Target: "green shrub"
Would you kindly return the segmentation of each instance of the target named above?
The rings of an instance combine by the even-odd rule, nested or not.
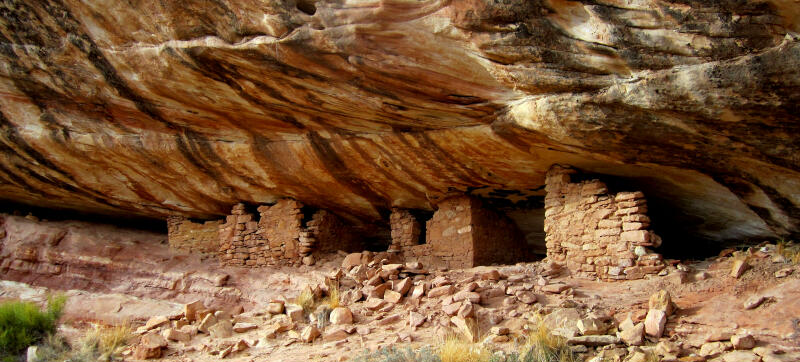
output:
[[[5,361],[14,361],[28,346],[36,344],[47,335],[55,332],[57,326],[56,324],[62,313],[66,299],[63,295],[49,298],[47,308],[43,311],[34,303],[17,301],[0,304],[0,360]]]

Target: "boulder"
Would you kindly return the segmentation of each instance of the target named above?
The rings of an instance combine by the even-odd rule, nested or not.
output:
[[[545,316],[542,321],[547,328],[552,331],[558,329],[567,328],[575,330],[575,334],[579,332],[577,328],[577,321],[580,320],[581,316],[580,312],[574,308],[557,308]]]
[[[755,347],[756,341],[754,337],[750,334],[746,333],[738,334],[732,336],[730,340],[732,345],[734,349],[739,350],[744,350],[751,349]]]
[[[501,277],[501,274],[496,270],[491,270],[480,274],[480,279],[483,280],[495,281],[499,281]]]
[[[160,335],[156,333],[148,333],[141,337],[134,350],[134,358],[142,360],[146,359],[161,358],[163,349],[168,346],[168,341]]]
[[[660,338],[664,332],[667,319],[667,315],[664,311],[656,309],[650,309],[648,312],[644,322],[646,335],[656,338]]]
[[[386,284],[381,284],[374,286],[366,286],[361,290],[362,294],[367,298],[383,298],[387,290]]]
[[[322,334],[323,342],[330,342],[343,340],[347,338],[349,334],[344,330],[340,328],[336,328],[329,330]]]
[[[165,316],[157,316],[151,318],[146,322],[144,327],[146,330],[150,330],[167,324],[171,321],[170,320],[169,318]]]
[[[457,315],[463,318],[469,318],[474,316],[475,309],[474,308],[471,302],[466,302],[457,310]]]
[[[533,304],[537,302],[537,296],[532,292],[527,291],[523,291],[516,294],[517,299],[521,302],[527,304]]]
[[[570,288],[569,287],[569,286],[563,283],[555,283],[553,284],[549,284],[541,287],[543,292],[554,294],[558,294]]]
[[[399,293],[402,297],[402,295],[406,295],[408,293],[412,286],[412,282],[411,278],[403,278],[405,279],[401,279],[392,281],[392,291]]]
[[[392,290],[386,290],[384,293],[383,299],[388,302],[391,303],[399,303],[399,302],[402,298],[402,294],[394,291]]]
[[[631,346],[640,346],[644,344],[645,329],[645,325],[642,323],[638,323],[638,324],[623,330],[618,335],[621,340],[627,344]]]
[[[353,315],[349,308],[343,307],[337,307],[331,311],[330,316],[330,322],[335,325],[339,325],[352,324],[353,322]]]
[[[418,299],[425,295],[425,286],[424,284],[420,284],[415,286],[414,286],[409,297],[409,298],[414,299]]]
[[[624,320],[619,324],[618,328],[620,331],[624,331],[632,328],[635,326],[635,322],[631,319],[631,314],[628,314]]]
[[[496,335],[508,335],[510,331],[509,328],[505,327],[497,326],[495,326],[490,329],[490,333]]]
[[[452,316],[457,314],[462,305],[463,304],[459,302],[457,303],[453,303],[445,305],[442,307],[442,311],[449,316]]]
[[[267,312],[271,314],[280,314],[284,313],[284,308],[285,302],[281,300],[272,300],[267,306]]]
[[[745,258],[738,258],[734,259],[731,268],[730,276],[736,278],[740,278],[749,267]]]
[[[364,306],[368,309],[373,311],[378,310],[385,306],[387,302],[382,299],[374,298],[369,298],[364,304]]]
[[[649,309],[661,310],[668,316],[672,315],[675,309],[674,304],[671,299],[669,292],[665,290],[661,290],[653,295],[649,298]]]
[[[233,332],[233,326],[230,321],[226,320],[222,320],[212,326],[208,328],[209,333],[212,338],[227,338],[232,336]]]
[[[301,333],[300,336],[300,340],[307,343],[312,343],[316,338],[320,336],[321,333],[317,327],[313,325],[308,325],[310,326],[305,327]]]
[[[453,293],[453,289],[452,285],[446,285],[442,286],[436,287],[427,292],[427,297],[430,298],[436,298],[444,296],[450,295]]]
[[[453,300],[456,301],[467,301],[471,303],[477,304],[480,303],[481,299],[481,295],[478,293],[465,291],[461,291],[453,295]]]
[[[340,299],[340,303],[343,305],[351,305],[361,300],[364,296],[362,291],[357,289],[348,290],[341,294]]]
[[[300,305],[294,304],[285,304],[285,313],[292,321],[296,322],[300,322],[304,321],[304,313],[303,309]]]
[[[209,333],[209,328],[217,323],[218,321],[217,317],[213,314],[209,313],[204,316],[202,320],[198,326],[198,330],[203,333]]]
[[[743,308],[747,310],[756,308],[768,300],[769,300],[769,297],[761,295],[750,296],[747,300],[746,299],[743,303]]]
[[[385,326],[388,325],[393,324],[401,320],[402,318],[400,314],[394,314],[385,317],[379,320],[378,320],[377,324],[381,326]]]
[[[654,352],[655,354],[664,357],[664,359],[676,359],[679,354],[680,354],[681,350],[679,346],[675,342],[669,341],[661,341],[657,343]]]
[[[204,303],[200,300],[196,300],[192,302],[184,305],[184,316],[187,321],[192,322],[196,321],[197,317],[196,313],[201,310],[205,309]]]
[[[428,318],[419,313],[412,311],[410,313],[409,311],[408,323],[409,327],[413,329],[422,325],[426,320]]]
[[[191,340],[191,335],[185,332],[171,328],[164,330],[163,337],[170,341],[175,341],[187,343]]]
[[[348,254],[343,260],[342,263],[342,267],[345,271],[349,271],[352,268],[361,264],[362,262],[362,253],[350,253],[352,254]]]
[[[598,335],[605,334],[607,328],[606,327],[603,322],[597,320],[592,318],[584,318],[577,321],[577,327],[581,335]]]
[[[232,351],[233,353],[240,352],[246,350],[250,348],[250,345],[244,340],[238,340],[234,345]]]
[[[783,278],[787,277],[793,273],[795,268],[791,267],[787,267],[779,270],[774,273],[775,278]]]

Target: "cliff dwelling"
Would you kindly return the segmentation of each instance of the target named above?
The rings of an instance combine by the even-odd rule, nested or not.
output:
[[[800,362],[800,2],[796,0],[677,1],[539,0],[266,0],[208,1],[9,0],[0,6],[0,362],[121,362],[151,360],[170,362],[465,362]]]

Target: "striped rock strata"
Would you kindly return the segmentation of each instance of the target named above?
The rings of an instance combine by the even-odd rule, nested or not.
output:
[[[450,193],[490,194],[499,190],[518,199],[542,198],[546,170],[554,163],[570,165],[587,172],[625,178],[680,219],[673,223],[709,239],[728,239],[796,234],[800,227],[800,117],[800,45],[797,1],[536,0],[532,1],[354,1],[113,1],[45,0],[33,2],[12,0],[0,2],[0,198],[20,203],[116,215],[212,217],[223,215],[238,201],[263,205],[286,196],[366,223],[388,218],[390,208],[429,209]]]

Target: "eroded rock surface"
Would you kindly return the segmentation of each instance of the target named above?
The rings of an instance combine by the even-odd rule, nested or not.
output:
[[[800,97],[800,42],[797,35],[800,5],[791,1],[501,1],[221,1],[141,2],[46,0],[3,2],[0,35],[0,197],[24,203],[113,214],[221,216],[236,202],[266,203],[286,196],[366,222],[387,217],[390,207],[427,209],[451,192],[507,190],[516,198],[543,197],[544,172],[554,163],[570,164],[582,170],[627,178],[648,195],[651,205],[665,204],[678,219],[674,223],[713,240],[797,234],[800,209],[799,111]]]

